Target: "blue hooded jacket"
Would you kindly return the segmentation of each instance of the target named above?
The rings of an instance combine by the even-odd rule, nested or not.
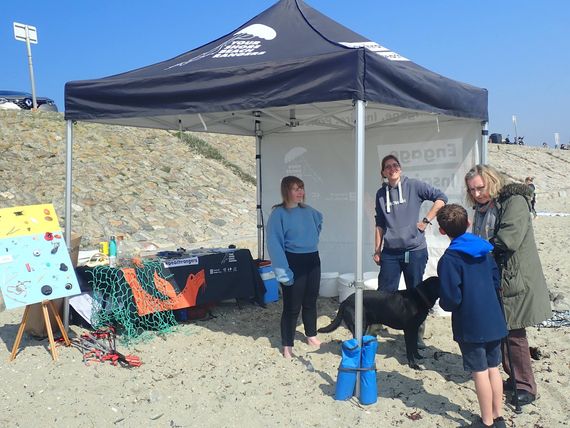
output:
[[[450,245],[438,262],[438,275],[441,283],[440,306],[444,309],[452,312],[452,327],[454,340],[459,342],[482,343],[501,339],[507,335],[507,329],[505,320],[498,297],[499,279],[499,271],[491,253],[493,246],[486,241],[470,233],[466,233],[452,240]]]

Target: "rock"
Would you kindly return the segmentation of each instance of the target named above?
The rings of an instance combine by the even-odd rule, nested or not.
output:
[[[551,305],[553,310],[556,311],[562,312],[570,310],[570,302],[566,299],[564,294],[560,293],[557,293],[551,301],[552,301],[552,305]]]
[[[15,195],[10,192],[0,192],[0,197],[10,200],[15,198]]]

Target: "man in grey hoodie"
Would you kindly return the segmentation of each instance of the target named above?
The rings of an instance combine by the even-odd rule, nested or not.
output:
[[[376,217],[374,262],[381,267],[378,279],[378,290],[392,293],[397,291],[401,274],[403,273],[407,289],[413,288],[422,281],[428,258],[427,245],[424,232],[436,216],[439,209],[447,203],[448,198],[443,192],[422,181],[402,176],[401,164],[395,155],[389,155],[382,159],[381,168],[381,176],[387,180],[376,193]],[[419,220],[419,214],[422,203],[427,200],[432,201],[433,205],[423,219]],[[420,347],[424,347],[423,342],[419,342]]]

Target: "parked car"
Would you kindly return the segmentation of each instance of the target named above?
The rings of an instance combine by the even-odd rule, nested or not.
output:
[[[489,137],[490,142],[494,144],[501,144],[502,142],[502,135],[499,133],[491,133]]]
[[[31,110],[33,107],[33,101],[31,93],[5,90],[0,90],[0,109],[14,109]],[[39,110],[45,111],[58,112],[58,109],[55,103],[52,99],[45,97],[36,97],[37,105]]]

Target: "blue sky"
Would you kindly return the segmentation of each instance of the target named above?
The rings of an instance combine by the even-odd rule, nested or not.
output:
[[[308,0],[308,4],[354,31],[395,51],[421,65],[444,76],[489,89],[490,132],[515,135],[512,115],[517,116],[517,135],[524,136],[527,144],[554,143],[554,133],[558,131],[562,144],[570,141],[570,0],[350,0]],[[60,110],[64,108],[64,85],[66,81],[98,78],[126,71],[176,56],[230,32],[274,3],[270,0],[158,0],[154,1],[66,0],[52,1],[38,0],[4,0],[0,9],[0,89],[31,91],[25,44],[14,39],[13,21],[38,27],[39,44],[32,47],[37,95],[54,98]]]

